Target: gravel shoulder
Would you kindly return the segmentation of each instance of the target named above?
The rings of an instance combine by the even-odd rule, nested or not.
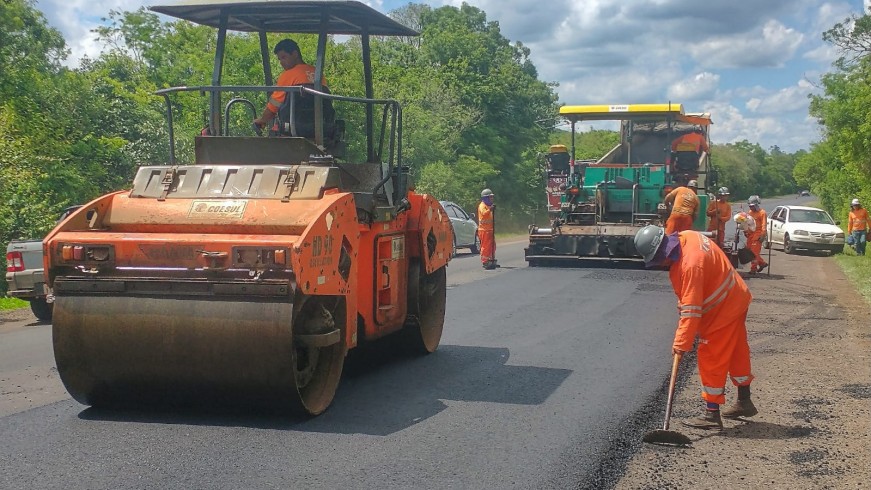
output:
[[[750,276],[742,272],[754,296],[747,320],[754,376],[752,396],[760,414],[746,421],[724,420],[725,430],[719,434],[682,427],[680,419],[697,415],[702,409],[695,359],[683,363],[681,368],[693,370],[690,382],[676,395],[671,427],[692,438],[692,447],[676,448],[644,445],[626,466],[626,472],[616,485],[616,489],[787,488],[843,489],[871,487],[871,324],[868,320],[871,310],[832,258],[809,255],[788,255],[774,251],[771,275]],[[736,398],[736,388],[727,384],[727,404]],[[662,421],[664,406],[654,419]]]

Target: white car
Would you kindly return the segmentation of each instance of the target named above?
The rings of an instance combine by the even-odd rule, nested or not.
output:
[[[767,247],[773,244],[781,245],[785,253],[793,253],[798,249],[829,251],[833,254],[843,252],[845,241],[845,233],[826,211],[817,208],[801,206],[786,205],[777,207],[770,215],[768,219],[768,236]]]
[[[469,248],[472,254],[478,254],[480,247],[480,243],[477,231],[478,227],[476,221],[457,204],[449,201],[440,201],[440,203],[447,213],[450,219],[453,228],[454,236],[454,255],[458,248]]]

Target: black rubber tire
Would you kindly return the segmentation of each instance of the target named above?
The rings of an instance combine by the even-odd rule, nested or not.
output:
[[[456,257],[458,254],[458,249],[457,244],[456,235],[453,236],[453,241],[451,257]]]
[[[796,249],[793,246],[789,238],[789,237],[788,233],[784,235],[783,244],[783,251],[787,254],[791,254],[795,253]]]
[[[771,247],[772,246],[770,241],[766,239],[766,240],[763,241],[763,245],[764,249],[770,249]]]
[[[38,320],[45,323],[50,323],[53,315],[53,305],[48,303],[45,298],[35,298],[30,300],[30,306],[31,310]]]
[[[479,254],[480,250],[480,240],[478,235],[476,231],[473,244],[470,248],[471,253],[476,255]]]
[[[842,246],[838,247],[832,247],[830,250],[830,251],[832,255],[839,254],[843,254],[844,252],[844,247]]]

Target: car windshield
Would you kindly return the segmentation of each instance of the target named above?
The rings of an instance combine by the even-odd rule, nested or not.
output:
[[[789,219],[790,222],[811,223],[834,224],[830,216],[825,211],[819,210],[807,210],[795,209],[790,212]]]

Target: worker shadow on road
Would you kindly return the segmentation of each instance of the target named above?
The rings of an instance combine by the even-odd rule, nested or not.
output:
[[[744,420],[739,420],[736,426],[726,427],[723,431],[718,433],[714,432],[704,434],[698,438],[700,440],[716,436],[744,439],[767,440],[780,440],[810,437],[818,430],[812,427],[797,425],[784,425],[768,422]]]
[[[542,404],[571,374],[572,370],[507,364],[511,352],[506,348],[441,345],[435,353],[421,357],[398,354],[390,348],[393,342],[383,341],[354,349],[346,364],[343,378],[331,407],[323,414],[315,418],[289,415],[279,407],[204,403],[173,405],[115,407],[110,409],[88,408],[79,413],[79,418],[85,420],[224,427],[240,427],[322,433],[388,435],[410,427],[438,414],[449,407],[448,402],[476,402],[533,406]]]

